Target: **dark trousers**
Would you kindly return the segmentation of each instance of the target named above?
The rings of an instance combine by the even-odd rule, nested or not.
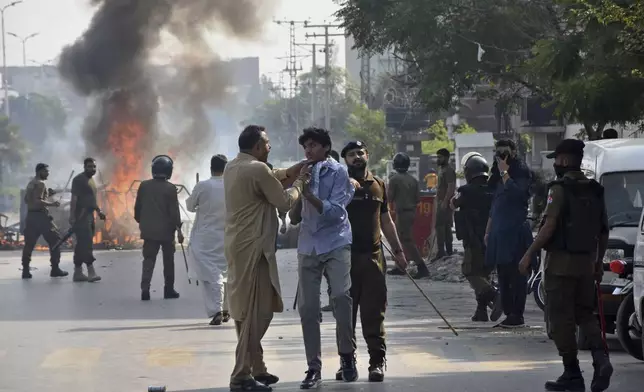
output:
[[[162,250],[163,268],[165,288],[169,290],[174,288],[175,274],[174,256],[176,249],[174,241],[165,241],[147,240],[144,241],[142,252],[144,260],[143,259],[141,286],[141,290],[145,291],[149,291],[158,253],[160,249]]]
[[[352,252],[351,259],[351,287],[350,292],[353,302],[353,342],[354,351],[357,346],[355,330],[357,322],[357,314],[359,309],[363,335],[366,342],[370,359],[370,365],[381,365],[385,358],[386,350],[384,322],[387,303],[387,288],[385,278],[385,265],[384,258],[381,252],[371,253],[362,253]]]
[[[92,265],[95,260],[93,253],[93,240],[95,232],[95,222],[93,216],[83,217],[81,216],[74,226],[76,242],[74,250],[73,260],[75,267],[80,267],[84,264],[88,265]]]
[[[24,245],[22,255],[22,261],[23,269],[28,271],[33,251],[41,234],[49,246],[50,252],[50,262],[52,267],[58,266],[60,262],[60,248],[52,250],[53,246],[60,240],[60,234],[50,215],[44,212],[38,211],[29,211],[26,217],[24,233]]]
[[[499,284],[499,288],[502,299],[503,309],[506,316],[513,315],[523,317],[525,309],[527,290],[527,277],[523,275],[519,272],[517,264],[505,264],[501,265],[497,265],[497,269]]]
[[[438,251],[437,255],[442,256],[453,253],[453,237],[452,233],[453,219],[453,212],[450,210],[443,209],[439,206],[436,210],[437,215],[436,220],[435,228]]]
[[[416,209],[411,210],[396,211],[396,225],[397,233],[407,259],[414,262],[417,266],[419,270],[425,269],[427,268],[420,252],[413,238],[413,228],[416,215]]]
[[[598,320],[594,313],[596,302],[596,290],[593,276],[563,276],[546,274],[543,281],[547,298],[546,305],[547,323],[550,336],[554,341],[561,357],[576,356],[578,349],[576,335],[578,325],[584,333],[592,351],[598,351],[603,350],[603,342]]]

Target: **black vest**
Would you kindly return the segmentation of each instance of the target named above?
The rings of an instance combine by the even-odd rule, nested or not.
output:
[[[454,218],[457,238],[463,241],[464,247],[475,247],[484,248],[484,237],[492,203],[493,195],[486,183],[480,184],[475,183],[462,186],[458,190],[460,197],[464,198],[464,202],[455,213]]]
[[[554,181],[548,184],[549,189],[554,185],[562,185],[564,192],[564,202],[559,215],[556,228],[549,242],[544,248],[548,251],[565,251],[572,254],[589,254],[596,251],[599,237],[602,228],[603,200],[604,187],[594,180],[580,180],[564,177],[563,179]]]

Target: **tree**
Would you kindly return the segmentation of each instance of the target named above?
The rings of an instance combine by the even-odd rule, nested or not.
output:
[[[391,133],[386,124],[384,111],[378,110],[370,110],[365,104],[355,103],[353,106],[353,111],[347,120],[346,130],[349,137],[358,140],[365,142],[369,151],[370,160],[373,164],[377,164],[383,159],[387,160],[391,159],[395,151]]]
[[[430,134],[433,139],[428,141],[422,141],[421,144],[422,153],[430,155],[436,154],[439,149],[444,148],[453,153],[455,146],[454,141],[449,139],[449,133],[444,120],[438,120],[425,131]],[[478,133],[475,129],[465,122],[463,122],[453,131],[457,134],[469,134]]]
[[[12,113],[11,117],[13,122],[19,126],[23,139],[34,145],[39,145],[50,136],[55,137],[59,137],[64,136],[67,117],[66,112],[59,98],[41,95],[36,93],[32,93],[25,96],[20,96],[10,99],[10,108]]]
[[[4,182],[4,174],[7,170],[10,172],[21,168],[24,162],[25,157],[28,152],[27,146],[23,139],[20,136],[18,126],[11,124],[8,118],[4,116],[0,116],[0,178],[1,182]]]
[[[392,48],[408,65],[407,80],[419,89],[419,97],[431,111],[447,110],[457,105],[459,98],[469,94],[498,100],[501,113],[511,112],[517,101],[531,94],[543,98],[556,107],[557,113],[568,120],[582,122],[590,139],[597,138],[606,124],[636,121],[644,109],[641,92],[644,85],[634,59],[637,39],[642,24],[635,26],[642,7],[638,0],[620,1],[622,14],[610,13],[606,4],[615,2],[607,0],[544,0],[536,2],[520,0],[485,0],[474,2],[455,0],[409,0],[402,2],[379,0],[343,0],[337,14],[347,32],[353,36],[356,48],[366,53],[383,52]],[[607,14],[613,15],[611,19],[602,18]]]

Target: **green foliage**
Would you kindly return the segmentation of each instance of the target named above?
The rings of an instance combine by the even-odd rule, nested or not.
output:
[[[4,116],[0,116],[0,152],[2,159],[2,164],[7,165],[13,168],[20,168],[24,162],[24,158],[28,151],[25,143],[19,135],[19,127],[13,124],[11,124],[8,118]]]
[[[449,139],[448,134],[448,130],[445,124],[445,120],[438,120],[425,131],[430,134],[433,139],[431,140],[421,142],[421,149],[423,154],[434,155],[439,149],[446,148],[451,152],[454,150],[454,146],[453,142]]]
[[[641,118],[644,111],[644,79],[642,72],[644,61],[644,6],[642,0],[483,0],[475,2],[458,0],[413,0],[399,1],[377,0],[342,0],[337,14],[347,32],[353,36],[356,48],[366,53],[382,53],[393,48],[399,57],[408,63],[406,79],[420,89],[419,97],[431,111],[447,110],[457,105],[460,98],[469,94],[498,100],[503,108],[510,110],[520,100],[531,94],[549,100],[561,117],[583,124],[589,139],[598,138],[606,124],[635,122]],[[478,59],[479,46],[486,52]]]
[[[366,143],[369,151],[370,161],[375,164],[383,160],[391,159],[395,151],[391,132],[386,126],[385,115],[383,111],[377,110],[371,110],[364,104],[354,103],[353,110],[347,121],[346,130],[348,136],[353,139],[360,140]]]
[[[436,151],[442,148],[446,148],[450,152],[454,152],[454,142],[449,139],[449,134],[444,120],[438,120],[425,131],[432,136],[433,140],[422,141],[421,144],[422,153],[430,155],[436,154]],[[463,122],[453,131],[458,134],[467,134],[478,133],[475,129],[465,122]]]

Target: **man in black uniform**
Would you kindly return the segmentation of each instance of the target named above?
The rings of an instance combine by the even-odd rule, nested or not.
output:
[[[168,181],[171,177],[173,169],[173,160],[164,154],[154,158],[152,162],[152,179],[141,182],[136,198],[134,210],[134,218],[139,224],[141,237],[144,241],[142,252],[144,260],[143,259],[141,286],[141,300],[146,301],[150,300],[150,287],[157,256],[161,248],[163,254],[164,290],[164,299],[179,299],[179,293],[174,290],[175,274],[174,255],[176,250],[175,243],[175,231],[180,244],[184,239],[181,229],[182,224],[176,186]]]
[[[84,172],[73,178],[71,189],[72,197],[71,202],[69,223],[74,229],[76,240],[73,259],[75,268],[74,267],[73,281],[78,282],[88,281],[93,282],[100,281],[101,277],[96,274],[93,264],[95,260],[93,253],[93,240],[95,233],[95,222],[94,213],[96,212],[101,220],[105,220],[105,216],[98,206],[97,199],[97,189],[93,177],[96,173],[96,161],[92,158],[86,158],[84,161]],[[87,264],[88,275],[84,275],[82,268],[83,264]]]
[[[386,349],[384,325],[384,320],[387,301],[387,290],[385,278],[386,270],[386,262],[382,253],[381,230],[392,247],[396,264],[401,270],[405,270],[407,263],[395,226],[389,214],[385,185],[381,179],[372,175],[367,168],[368,154],[367,147],[363,142],[354,141],[347,144],[341,152],[341,156],[345,159],[352,182],[356,188],[354,196],[347,210],[352,229],[351,262],[351,287],[350,292],[353,302],[353,343],[355,351],[356,345],[355,331],[359,307],[363,334],[366,341],[370,358],[369,369],[369,381],[383,381]],[[342,371],[336,373],[336,379],[342,380]]]
[[[60,248],[52,249],[55,244],[59,241],[60,237],[58,229],[54,223],[47,207],[60,207],[59,201],[48,201],[48,199],[54,192],[46,187],[45,182],[49,175],[49,165],[42,163],[37,163],[35,170],[35,177],[31,179],[25,190],[24,200],[27,206],[27,214],[25,222],[24,235],[24,245],[22,255],[22,279],[31,279],[30,264],[32,253],[40,236],[44,237],[50,249],[51,277],[63,277],[69,274],[59,268],[60,258]]]
[[[477,309],[471,321],[488,322],[488,317],[487,307],[492,307],[490,318],[496,322],[502,314],[501,298],[496,289],[491,283],[490,277],[493,267],[485,265],[485,248],[484,237],[493,197],[492,193],[487,185],[489,168],[487,161],[479,153],[471,153],[469,157],[464,157],[464,173],[467,184],[458,188],[458,195],[451,200],[452,209],[460,209],[454,213],[457,237],[463,241],[464,251],[464,259],[462,265],[462,272],[475,292],[477,303]]]
[[[519,268],[522,273],[528,274],[533,254],[544,247],[547,251],[544,267],[544,286],[546,293],[546,316],[551,335],[563,360],[564,372],[556,381],[547,381],[545,387],[549,391],[585,391],[584,381],[577,357],[578,351],[576,335],[577,325],[586,334],[592,352],[594,372],[591,388],[591,392],[600,392],[608,388],[613,370],[601,334],[599,323],[594,313],[596,301],[595,281],[600,282],[603,274],[603,259],[607,245],[609,232],[604,197],[604,188],[594,180],[589,180],[581,171],[584,143],[575,139],[567,139],[562,141],[548,158],[554,158],[554,167],[558,179],[550,184],[543,224],[534,242],[520,262]]]

